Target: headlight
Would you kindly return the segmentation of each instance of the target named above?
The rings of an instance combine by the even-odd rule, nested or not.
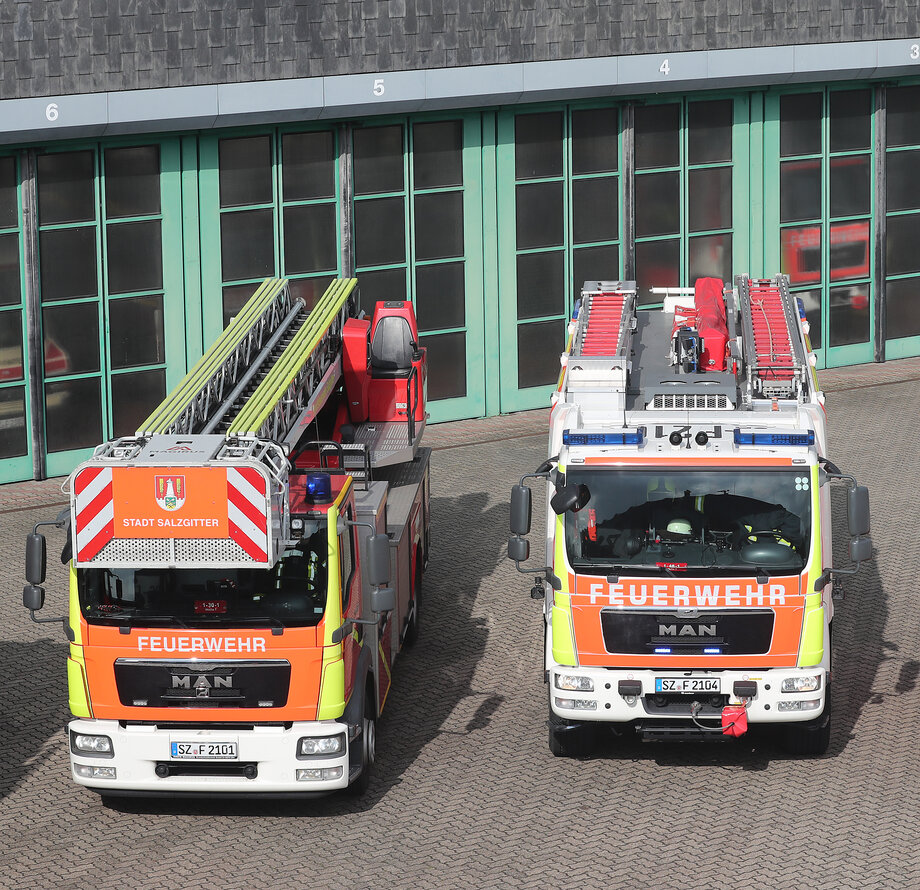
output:
[[[577,675],[565,675],[559,674],[555,676],[555,682],[556,688],[571,691],[594,691],[594,683],[591,678]]]
[[[821,703],[820,699],[801,701],[803,700],[781,701],[778,704],[778,712],[804,711],[808,711],[817,709]]]
[[[799,675],[785,678],[782,683],[782,693],[800,693],[818,691],[821,687],[821,675]]]
[[[324,768],[300,769],[296,770],[296,781],[324,781],[341,779],[343,774],[343,766],[336,766],[338,767]]]
[[[112,741],[108,736],[100,735],[93,735],[71,732],[70,736],[72,752],[79,755],[86,756],[104,757],[109,758],[114,756]]]
[[[556,707],[564,709],[575,710],[596,710],[597,706],[597,702],[593,700],[562,698],[557,697],[555,700]]]
[[[80,778],[93,779],[117,779],[116,769],[113,767],[105,767],[75,764],[74,769],[75,774]]]
[[[299,740],[297,748],[297,757],[328,756],[339,754],[345,752],[345,739],[344,732],[334,736],[318,737],[306,737]]]

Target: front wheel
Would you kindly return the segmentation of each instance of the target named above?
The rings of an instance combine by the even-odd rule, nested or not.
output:
[[[376,761],[376,718],[369,713],[373,705],[367,705],[365,709],[365,715],[362,720],[362,730],[360,739],[361,749],[361,771],[359,775],[348,787],[349,793],[355,796],[361,796],[366,792],[370,784],[373,768]]]
[[[828,687],[826,694],[825,709],[821,716],[810,721],[789,724],[782,728],[781,746],[790,754],[805,756],[819,756],[825,754],[829,746],[831,734],[831,709],[830,688]]]

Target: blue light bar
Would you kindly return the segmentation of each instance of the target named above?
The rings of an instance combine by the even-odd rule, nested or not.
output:
[[[562,438],[563,444],[569,446],[633,445],[640,445],[643,440],[642,429],[634,431],[618,433],[574,433],[569,430],[564,430]]]
[[[734,432],[734,445],[793,446],[810,446],[815,444],[815,435],[813,430],[791,432],[787,433],[746,431],[736,428]]]
[[[711,647],[703,649],[703,654],[712,655],[718,655],[722,654],[721,649],[719,648],[714,648]]]
[[[331,476],[327,473],[308,473],[306,480],[306,493],[308,498],[312,503],[317,504],[329,503],[332,499],[332,495]]]
[[[671,654],[672,650],[670,647],[657,647],[653,650],[655,654]]]

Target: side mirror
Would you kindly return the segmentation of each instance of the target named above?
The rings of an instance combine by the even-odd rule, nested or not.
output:
[[[525,538],[518,536],[511,536],[508,541],[508,557],[517,562],[524,562],[529,558],[530,552],[530,542]]]
[[[867,486],[858,485],[853,488],[849,489],[847,498],[849,531],[852,536],[857,537],[868,535],[870,530],[870,516],[869,495]]]
[[[396,608],[396,595],[393,588],[385,587],[377,587],[370,591],[369,605],[372,612],[378,613],[394,611]]]
[[[585,484],[567,484],[555,492],[551,500],[551,507],[556,514],[560,515],[568,511],[579,512],[590,500],[590,492]]]
[[[31,611],[36,611],[43,608],[45,597],[45,592],[42,587],[29,584],[23,588],[23,604],[25,608]]]
[[[520,536],[530,534],[532,507],[531,501],[532,495],[530,488],[521,484],[513,486],[511,494],[510,529],[514,535]]]
[[[872,539],[867,535],[863,536],[855,537],[851,540],[849,551],[851,560],[855,563],[863,562],[870,559],[872,555]]]
[[[26,557],[25,576],[30,585],[40,585],[45,581],[46,573],[46,545],[44,535],[33,533],[26,536]]]
[[[366,580],[371,587],[382,587],[390,581],[390,542],[388,536],[384,533],[371,535],[367,540],[367,567]]]

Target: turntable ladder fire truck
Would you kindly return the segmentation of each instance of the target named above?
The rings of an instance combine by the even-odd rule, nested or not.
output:
[[[549,744],[556,756],[588,752],[601,728],[635,731],[645,740],[738,737],[752,724],[773,724],[788,750],[808,754],[823,753],[830,739],[832,583],[870,557],[868,491],[828,461],[823,393],[818,390],[804,317],[782,276],[761,280],[739,277],[727,289],[719,279],[700,279],[693,290],[659,290],[663,309],[639,310],[633,281],[587,281],[571,323],[558,389],[553,395],[548,460],[512,490],[510,557],[520,566],[530,555],[531,492],[527,478],[546,479],[546,559],[531,596],[545,599],[545,678],[549,688]],[[851,568],[832,567],[830,481],[847,484]]]
[[[310,794],[366,787],[375,757],[375,725],[387,699],[395,656],[418,635],[420,583],[428,551],[430,450],[419,446],[425,423],[426,356],[409,302],[378,303],[372,319],[356,316],[356,280],[336,279],[312,309],[293,297],[286,279],[266,280],[205,355],[135,434],[105,443],[69,477],[71,507],[54,522],[39,523],[27,542],[25,604],[34,614],[44,602],[45,544],[40,525],[67,529],[63,560],[70,565],[70,610],[62,621],[70,642],[68,743],[74,780],[102,794]]]

